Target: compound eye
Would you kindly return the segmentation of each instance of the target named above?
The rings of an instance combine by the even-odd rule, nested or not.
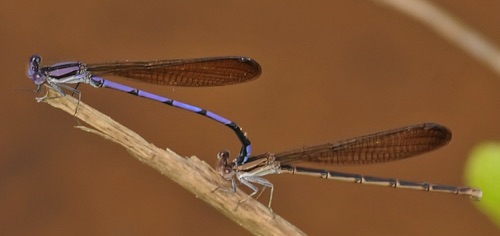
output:
[[[38,71],[36,72],[31,75],[31,79],[33,80],[36,85],[41,85],[45,82],[46,78],[45,77],[41,72]]]
[[[30,59],[30,62],[36,62],[38,65],[41,61],[41,56],[34,54],[36,55],[32,55]]]

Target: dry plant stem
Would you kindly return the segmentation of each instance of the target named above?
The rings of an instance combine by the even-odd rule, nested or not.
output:
[[[467,26],[461,22],[455,17],[445,11],[429,1],[421,0],[373,0],[377,3],[381,3],[389,6],[407,15],[412,17],[432,29],[443,37],[450,41],[469,54],[483,63],[487,65],[499,75],[500,75],[500,49],[480,34]]]
[[[163,175],[171,179],[210,205],[247,230],[256,235],[304,235],[304,233],[279,216],[271,213],[268,208],[253,199],[242,204],[235,210],[238,201],[248,196],[240,190],[233,194],[222,191],[212,191],[219,186],[229,188],[230,184],[226,181],[207,164],[195,157],[185,158],[179,156],[172,151],[161,149],[148,142],[138,135],[110,118],[82,102],[80,102],[75,116],[94,128],[78,127],[78,128],[104,137],[109,140],[121,145],[137,159],[158,171]],[[44,102],[73,115],[78,101],[70,96],[62,97],[52,89],[48,89],[48,95]]]

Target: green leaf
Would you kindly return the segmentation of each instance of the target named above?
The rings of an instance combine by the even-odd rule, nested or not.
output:
[[[483,193],[483,197],[477,205],[482,212],[489,216],[492,221],[498,226],[500,227],[500,143],[496,142],[488,142],[476,146],[472,151],[466,167],[466,180],[469,185],[475,187],[482,189]]]

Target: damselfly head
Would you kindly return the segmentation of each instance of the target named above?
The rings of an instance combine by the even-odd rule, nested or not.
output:
[[[27,72],[28,77],[38,86],[37,92],[38,91],[41,85],[45,82],[46,78],[42,72],[40,70],[41,56],[37,55],[33,55],[30,59],[30,60]]]
[[[216,170],[223,178],[227,180],[231,180],[233,177],[235,173],[233,170],[232,166],[229,162],[229,155],[230,157],[229,151],[222,151],[217,154],[217,156],[218,162],[216,166]]]

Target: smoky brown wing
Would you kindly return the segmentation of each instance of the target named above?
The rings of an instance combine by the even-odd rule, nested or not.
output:
[[[447,128],[438,124],[430,123],[425,123],[387,131],[366,135],[337,142],[314,146],[306,147],[276,154],[275,155],[276,160],[283,164],[287,164],[297,162],[305,162],[334,165],[349,165],[378,163],[402,159],[414,156],[434,150],[443,146],[450,142],[452,136],[451,131]]]
[[[184,59],[172,60],[163,60],[143,62],[132,62],[128,61],[87,65],[87,70],[96,76],[113,75],[155,84],[171,86],[185,86],[189,87],[218,86],[229,85],[249,81],[258,78],[261,73],[261,68],[257,61],[246,57],[215,57],[211,58]]]

